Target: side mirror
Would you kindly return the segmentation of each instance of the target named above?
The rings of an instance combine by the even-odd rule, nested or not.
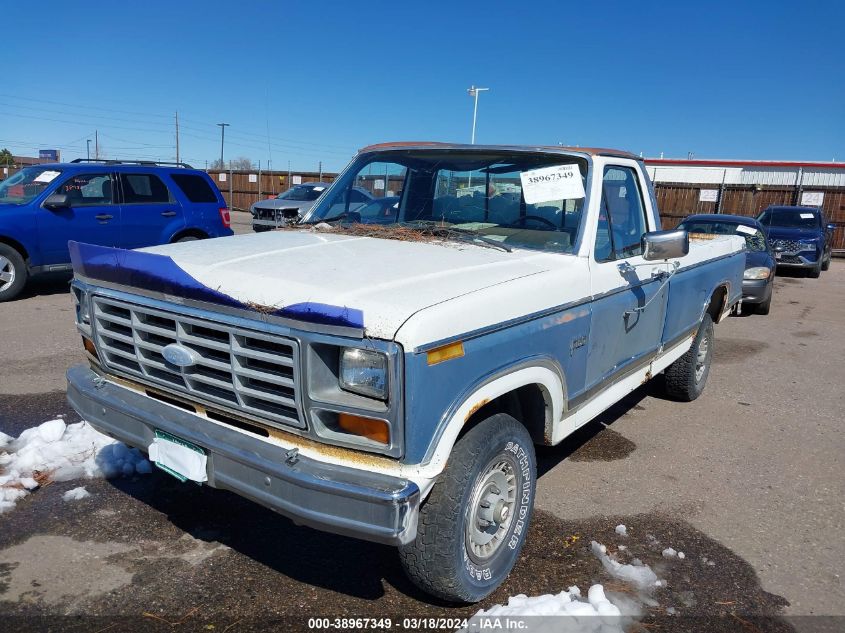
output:
[[[648,261],[669,259],[683,257],[689,253],[689,238],[688,233],[684,230],[673,230],[648,232],[642,237],[643,254],[643,258]]]
[[[71,206],[69,198],[67,194],[54,193],[47,197],[43,205],[46,208],[52,210],[56,210],[64,208],[68,208]]]

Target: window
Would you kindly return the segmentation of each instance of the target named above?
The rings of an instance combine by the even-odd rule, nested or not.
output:
[[[648,230],[646,222],[643,203],[636,172],[631,168],[615,166],[605,167],[602,189],[602,196],[595,248],[595,257],[597,261],[608,261],[636,256],[642,254],[642,237]]]
[[[112,180],[110,174],[76,174],[60,185],[55,193],[67,195],[71,206],[109,205],[113,203],[112,196]]]
[[[150,174],[120,174],[120,179],[123,192],[123,202],[126,204],[144,204],[167,203],[171,201],[170,194],[165,184],[157,176]]]
[[[453,234],[476,235],[484,239],[477,242],[497,242],[507,247],[571,254],[579,239],[587,164],[582,158],[555,152],[544,154],[504,150],[421,149],[375,152],[359,156],[342,176],[333,183],[327,195],[309,212],[304,221],[308,223],[340,221],[402,225],[408,227],[443,231],[454,227]],[[366,206],[358,201],[357,191],[368,198]]]
[[[197,203],[218,203],[218,198],[208,181],[204,177],[193,174],[171,174],[172,179],[186,196],[190,202]]]
[[[21,205],[26,204],[39,195],[48,187],[51,182],[61,174],[60,170],[29,167],[15,174],[0,183],[0,204],[10,204]]]

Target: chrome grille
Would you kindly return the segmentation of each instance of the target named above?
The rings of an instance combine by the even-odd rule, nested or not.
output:
[[[804,251],[816,251],[814,244],[803,243],[796,240],[778,239],[773,239],[771,242],[773,248],[783,247],[785,253],[794,254]]]
[[[298,344],[291,339],[103,297],[96,295],[93,299],[93,314],[99,353],[109,368],[136,377],[149,384],[160,385],[185,394],[197,401],[226,406],[243,415],[260,419],[276,426],[284,425],[305,428],[299,413],[298,380]],[[195,353],[196,363],[191,366],[180,368],[168,362],[161,353],[164,347],[175,342]]]

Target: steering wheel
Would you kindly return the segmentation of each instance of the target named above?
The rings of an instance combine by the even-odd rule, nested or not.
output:
[[[558,230],[558,226],[556,224],[544,217],[535,215],[525,215],[518,218],[513,222],[512,222],[507,226],[512,226],[523,225],[526,221],[530,220],[534,220],[543,223],[548,226],[553,230]]]

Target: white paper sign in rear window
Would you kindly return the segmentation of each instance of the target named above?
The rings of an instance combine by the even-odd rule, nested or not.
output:
[[[584,188],[580,170],[574,163],[567,165],[561,165],[525,171],[520,174],[523,194],[527,204],[534,204],[565,199],[580,199],[585,197]]]
[[[802,192],[801,201],[801,206],[822,206],[824,201],[824,192],[816,192],[806,191]]]

